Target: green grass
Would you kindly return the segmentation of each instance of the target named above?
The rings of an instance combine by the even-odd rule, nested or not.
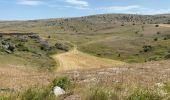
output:
[[[45,86],[41,87],[37,86],[31,87],[25,90],[18,92],[12,93],[8,93],[8,95],[5,94],[5,95],[0,96],[0,100],[63,100],[63,98],[67,95],[69,95],[71,91],[73,91],[74,88],[73,85],[75,83],[71,82],[71,80],[69,78],[65,77],[61,77],[59,78],[54,79],[48,86]],[[58,86],[64,89],[65,89],[66,93],[65,95],[57,97],[54,95],[53,90],[55,86]]]
[[[14,66],[27,66],[32,67],[38,69],[51,70],[55,69],[55,68],[57,65],[55,61],[51,56],[51,55],[55,53],[56,54],[61,52],[65,52],[65,51],[55,48],[55,44],[51,44],[49,43],[50,50],[42,50],[41,45],[42,47],[41,43],[39,43],[32,39],[28,37],[28,41],[24,42],[18,41],[20,40],[16,37],[12,36],[3,36],[2,40],[0,40],[0,42],[3,41],[5,41],[10,44],[15,46],[15,49],[13,53],[7,53],[4,49],[0,49],[0,60],[4,62],[1,63],[1,66],[13,65]],[[68,45],[68,49],[72,49],[71,48],[70,44],[65,44]]]
[[[127,99],[128,100],[159,100],[163,99],[159,94],[159,93],[148,90],[140,89],[135,90],[137,91],[133,91],[135,92],[131,94]]]
[[[157,23],[164,22],[166,18],[155,18],[155,20],[151,22],[144,18],[153,18],[150,16],[141,16],[139,17],[134,15],[133,18],[134,22],[127,20],[131,15],[101,15],[90,17],[86,19],[81,18],[69,19],[62,19],[58,20],[54,19],[46,20],[42,20],[22,22],[6,22],[0,23],[0,27],[2,32],[34,32],[41,36],[44,40],[48,41],[50,45],[54,45],[56,42],[60,41],[70,43],[78,46],[79,50],[96,56],[101,57],[132,63],[139,63],[147,61],[156,60],[164,60],[165,57],[170,48],[168,46],[170,43],[170,39],[164,40],[164,38],[170,33],[170,29],[162,27],[157,27],[153,24],[147,24],[149,23]],[[25,46],[31,46],[29,51],[34,53],[40,50],[31,41]],[[143,45],[150,45],[154,47],[150,52],[144,53],[140,53],[143,49]],[[44,61],[34,60],[35,62],[29,61],[37,66],[35,63],[36,62],[43,67],[44,63],[40,63]],[[153,41],[156,37],[159,41]],[[54,50],[50,53],[56,53]],[[124,22],[124,26],[120,25]],[[22,49],[28,50],[23,47]],[[156,34],[159,32],[161,34]],[[126,16],[127,18],[123,19]],[[144,21],[146,24],[143,24]],[[45,59],[48,61],[49,59]],[[44,65],[46,66],[50,64]],[[135,23],[135,25],[132,24]]]
[[[118,94],[116,94],[112,92],[110,92],[112,91],[101,87],[92,87],[94,88],[90,88],[85,94],[85,98],[82,100],[119,100],[119,97],[116,95]]]
[[[81,51],[89,53],[96,56],[112,59],[119,60],[131,63],[133,62],[137,63],[154,60],[156,61],[159,60],[164,60],[170,48],[167,46],[170,44],[170,40],[165,40],[163,39],[170,30],[169,30],[162,28],[157,28],[151,25],[146,25],[145,27],[145,31],[139,31],[139,33],[137,34],[135,34],[135,30],[139,30],[138,29],[140,26],[131,27],[133,28],[124,26],[126,28],[119,31],[121,32],[117,33],[114,33],[110,34],[110,38],[109,39],[105,38],[101,39],[103,41],[100,41],[85,45],[80,45],[79,48]],[[152,48],[149,52],[145,53],[144,52],[142,53],[139,51],[143,51],[143,47],[144,45],[148,45],[152,46]],[[157,34],[156,31],[159,31],[157,30],[161,31],[161,34]],[[158,41],[154,41],[155,36],[156,37],[158,38]],[[141,38],[140,34],[144,34]],[[137,28],[134,30],[135,27],[139,27]]]

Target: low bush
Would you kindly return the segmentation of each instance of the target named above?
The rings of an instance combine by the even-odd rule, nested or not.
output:
[[[152,40],[157,41],[158,41],[158,38],[157,37]]]
[[[159,25],[155,25],[155,27],[159,27]]]
[[[71,89],[70,88],[74,85],[72,84],[70,79],[66,77],[60,77],[62,78],[58,78],[54,79],[51,86],[52,86],[52,88],[56,86],[58,86],[65,90]]]

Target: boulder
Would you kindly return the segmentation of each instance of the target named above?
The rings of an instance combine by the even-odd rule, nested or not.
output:
[[[55,86],[53,91],[55,95],[55,96],[59,96],[65,94],[65,91],[61,88],[57,86]]]
[[[56,48],[61,50],[68,51],[69,49],[69,47],[62,43],[56,43],[55,46]]]
[[[41,50],[45,50],[46,51],[50,49],[49,45],[47,41],[42,41],[40,42],[41,46],[40,45],[41,49]]]
[[[27,42],[28,40],[29,39],[25,36],[20,36],[18,37],[17,37],[20,42]]]

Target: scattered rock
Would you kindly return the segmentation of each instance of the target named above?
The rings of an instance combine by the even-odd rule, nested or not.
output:
[[[49,45],[47,41],[42,41],[40,42],[41,46],[41,50],[45,50],[46,51],[50,49]]]
[[[53,91],[55,95],[55,96],[59,96],[65,94],[65,91],[61,88],[57,86],[56,87],[55,86]]]
[[[60,43],[56,43],[55,46],[56,48],[61,50],[68,51],[69,50],[68,46],[64,45],[66,44]]]
[[[27,42],[28,40],[29,39],[25,36],[20,36],[18,37],[17,37],[20,42]]]

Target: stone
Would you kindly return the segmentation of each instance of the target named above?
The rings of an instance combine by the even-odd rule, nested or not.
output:
[[[61,88],[57,86],[55,86],[53,91],[55,95],[55,96],[59,96],[65,94],[65,91]]]

